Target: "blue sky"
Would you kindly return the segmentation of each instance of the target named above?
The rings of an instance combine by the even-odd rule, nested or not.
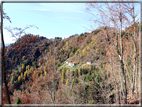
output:
[[[93,16],[86,12],[86,3],[3,3],[3,8],[4,10],[11,19],[12,23],[9,23],[9,21],[4,19],[4,26],[18,27],[23,28],[29,25],[34,25],[38,27],[39,29],[34,28],[30,28],[26,30],[27,33],[38,34],[41,36],[46,36],[44,37],[51,38],[58,37],[66,38],[74,34],[80,34],[86,32],[91,32],[93,29],[89,26],[91,25],[91,21],[90,21]],[[9,31],[4,30],[4,39],[5,43],[13,43],[14,41],[11,37],[10,33],[7,32]]]
[[[11,28],[16,27],[23,28],[29,25],[34,25],[38,27],[40,29],[32,28],[32,27],[26,30],[25,29],[26,33],[31,33],[31,34],[43,36],[48,38],[52,38],[59,37],[66,38],[72,35],[76,34],[80,34],[86,32],[90,32],[98,27],[98,25],[93,23],[93,21],[97,16],[94,17],[93,15],[89,14],[86,10],[86,3],[3,3],[3,7],[5,14],[6,12],[8,16],[10,16],[12,22],[11,24],[8,20],[4,19],[4,26],[11,27]],[[4,40],[6,44],[15,42],[15,38],[11,38],[11,34],[6,30],[3,31],[4,35]],[[95,14],[97,14],[96,12],[95,10]],[[138,8],[138,6],[135,7]]]

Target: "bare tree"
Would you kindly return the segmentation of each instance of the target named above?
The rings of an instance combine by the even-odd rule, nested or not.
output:
[[[124,67],[124,46],[123,36],[124,36],[122,32],[123,31],[122,28],[125,27],[126,27],[126,22],[131,19],[127,16],[128,11],[130,12],[132,16],[134,15],[134,9],[133,11],[134,6],[132,5],[131,9],[129,5],[129,7],[126,7],[125,3],[106,3],[103,5],[102,5],[98,3],[90,3],[88,6],[87,10],[89,10],[89,12],[97,18],[94,22],[98,23],[100,25],[105,26],[109,24],[109,25],[114,27],[115,33],[114,32],[115,40],[113,43],[111,38],[111,43],[115,48],[115,52],[116,52],[118,57],[119,57],[121,72],[123,76],[123,80],[122,80],[124,87],[125,103],[127,103],[127,86],[126,81],[127,83],[127,78],[126,73]],[[136,65],[137,67],[136,60],[136,47],[135,48],[135,56],[134,54],[135,59],[135,61],[134,59],[135,64],[133,69],[136,71]],[[92,12],[92,9],[97,10],[96,13],[98,13],[97,15]],[[105,34],[107,33],[103,31],[104,34],[107,40],[108,36]],[[133,82],[134,82],[135,79],[135,72],[133,75]],[[111,71],[113,70],[112,63],[111,64]],[[133,19],[134,24],[135,22],[135,17],[133,17]],[[134,43],[135,41],[135,31],[134,33]],[[106,49],[110,52],[112,53],[113,52],[109,51],[109,48]],[[133,88],[134,87],[134,83],[133,84]],[[110,56],[112,55],[110,54],[109,54]],[[108,47],[108,45],[106,46]],[[111,58],[110,60],[112,60]],[[136,43],[135,45],[136,46]],[[120,75],[121,77],[121,74]]]
[[[3,19],[8,19],[11,23],[10,17],[5,14],[7,13],[1,12],[2,17],[3,15],[2,22],[1,31],[2,37],[1,35],[2,45],[2,73],[3,77],[2,77],[4,81],[5,85],[6,94],[8,103],[11,104],[9,91],[8,88],[6,77],[6,72],[7,72],[5,64],[5,46],[3,32],[3,28],[2,30],[3,24]],[[3,10],[1,8],[1,4],[0,6],[0,10]]]
[[[136,88],[136,94],[137,92],[137,80],[136,82],[137,76],[137,55],[138,51],[137,47],[137,43],[138,35],[137,37],[138,33],[138,28],[137,30],[138,26],[137,27],[138,20],[136,20],[136,19],[138,15],[138,14],[135,10],[135,8],[134,3],[126,3],[128,4],[124,4],[125,8],[127,9],[127,13],[129,14],[131,19],[133,20],[131,21],[132,20],[127,20],[127,22],[130,26],[131,24],[131,28],[127,29],[126,31],[128,32],[128,36],[132,35],[132,39],[134,48],[134,53],[133,57],[134,55],[133,60],[134,62],[133,67],[133,71],[132,86],[132,92],[134,95],[134,91]],[[136,83],[136,86],[134,86],[134,83]]]

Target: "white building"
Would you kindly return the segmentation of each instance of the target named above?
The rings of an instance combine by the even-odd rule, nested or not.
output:
[[[64,63],[69,64],[69,62],[67,61]]]
[[[68,65],[72,67],[74,66],[74,63],[73,62],[69,62],[69,64]]]
[[[86,64],[91,65],[91,61],[87,61],[89,62],[86,62]]]

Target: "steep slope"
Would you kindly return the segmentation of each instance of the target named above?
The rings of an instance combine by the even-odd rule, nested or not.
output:
[[[95,30],[90,33],[83,33],[79,35],[73,35],[68,38],[64,39],[57,37],[54,39],[47,39],[44,37],[35,36],[31,35],[26,35],[17,40],[14,44],[12,44],[6,48],[6,64],[8,71],[7,76],[9,84],[10,93],[14,104],[18,96],[21,99],[23,104],[30,103],[44,103],[44,101],[48,104],[53,103],[55,99],[57,104],[62,104],[66,103],[88,104],[92,104],[115,103],[118,97],[122,96],[123,90],[118,90],[116,86],[121,87],[120,72],[118,56],[116,53],[114,46],[115,42],[115,36],[114,29],[109,27],[104,27]],[[130,37],[124,32],[123,38],[124,44],[127,50],[123,50],[126,57],[124,59],[127,64],[133,66],[129,58],[129,54],[126,53],[129,48],[132,55],[134,52],[130,50],[133,46],[132,42],[132,38]],[[132,73],[126,64],[125,68],[128,73],[129,79]],[[76,63],[76,66],[69,66],[66,62]],[[88,61],[91,61],[91,64],[87,64]],[[127,44],[132,44],[128,48]],[[105,31],[108,37],[106,39]],[[29,101],[24,99],[29,98]],[[128,90],[130,86],[128,83]],[[112,67],[113,64],[116,67]],[[110,61],[113,60],[113,63]],[[44,95],[46,92],[46,96]],[[3,99],[7,97],[5,96]]]

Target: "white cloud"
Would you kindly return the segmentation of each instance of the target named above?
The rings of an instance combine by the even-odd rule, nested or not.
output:
[[[40,7],[39,9],[35,9],[38,10],[45,11],[49,11],[64,12],[69,12],[80,13],[84,13],[85,11],[85,5],[81,4],[73,3],[39,3]]]

